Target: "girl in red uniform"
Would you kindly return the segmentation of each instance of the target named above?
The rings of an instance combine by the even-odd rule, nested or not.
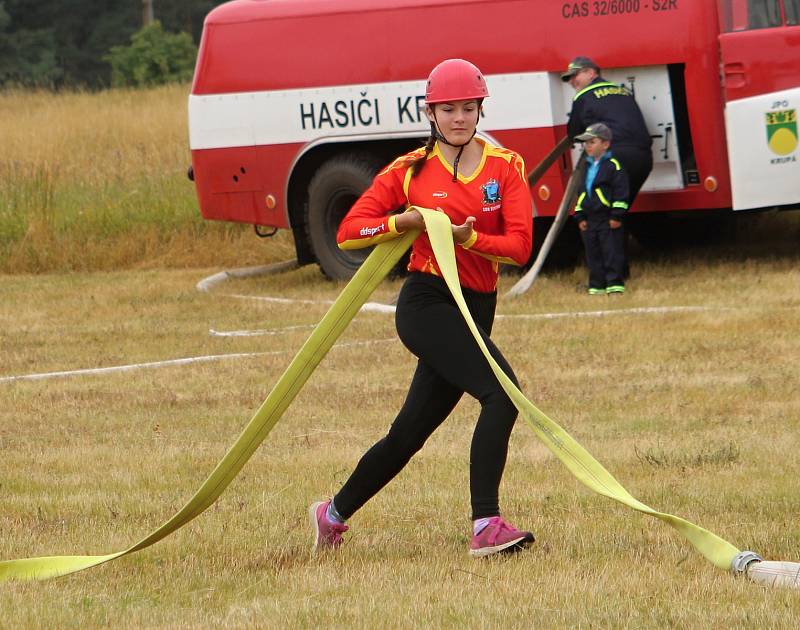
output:
[[[341,249],[366,247],[393,238],[410,229],[425,229],[422,216],[410,206],[437,208],[451,219],[460,283],[469,308],[493,357],[512,380],[517,381],[510,367],[489,337],[494,319],[499,262],[522,265],[528,260],[532,239],[532,204],[521,156],[474,137],[483,99],[489,95],[483,75],[474,65],[462,59],[448,59],[430,73],[426,91],[426,111],[431,124],[431,135],[425,147],[398,158],[376,176],[371,186],[354,205],[339,227],[338,240]],[[439,271],[429,240],[424,231],[414,242],[408,267],[410,273],[397,299],[396,326],[401,341],[419,359],[405,403],[385,436],[366,452],[345,484],[331,500],[314,503],[308,510],[314,531],[314,548],[339,546],[348,527],[344,523],[400,471],[467,392],[481,403],[481,410],[473,435],[470,456],[470,486],[473,526],[470,555],[481,556],[518,549],[535,540],[532,533],[515,529],[500,516],[498,490],[506,460],[508,442],[518,412],[495,377],[467,327]]]

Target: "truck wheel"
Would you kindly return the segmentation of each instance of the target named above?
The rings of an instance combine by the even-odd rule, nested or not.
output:
[[[308,202],[305,220],[307,234],[322,272],[329,278],[335,280],[350,279],[370,252],[371,248],[344,251],[338,248],[336,236],[339,225],[347,212],[358,198],[370,184],[380,165],[377,159],[367,153],[343,155],[330,159],[319,168],[309,183],[308,192]]]

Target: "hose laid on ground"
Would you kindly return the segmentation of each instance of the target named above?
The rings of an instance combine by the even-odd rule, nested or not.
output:
[[[136,544],[121,552],[98,556],[52,556],[0,562],[0,582],[10,579],[46,579],[82,570],[142,549],[162,539],[200,514],[218,498],[277,422],[305,382],[364,302],[416,237],[419,232],[409,232],[377,246],[347,286],[298,353],[264,402],[234,444],[188,503],[166,523]],[[766,574],[773,573],[773,584],[800,586],[797,579],[791,580],[792,571],[796,564],[795,579],[800,570],[800,564],[764,562],[753,552],[741,552],[730,543],[710,532],[681,518],[654,510],[636,499],[598,462],[565,431],[532,404],[503,372],[489,353],[465,304],[458,279],[449,217],[432,210],[418,208],[424,217],[427,232],[442,274],[465,320],[502,386],[529,425],[543,442],[582,483],[594,491],[667,523],[679,531],[706,559],[719,568],[728,569],[767,584]]]
[[[394,266],[416,237],[418,232],[410,232],[398,238],[377,246],[325,315],[278,381],[271,392],[237,439],[210,475],[184,507],[163,525],[126,550],[106,555],[86,556],[54,556],[30,558],[0,562],[0,583],[10,579],[25,580],[40,580],[65,575],[98,565],[145,548],[157,542],[189,522],[214,503],[237,474],[271,430],[319,363],[373,291]]]

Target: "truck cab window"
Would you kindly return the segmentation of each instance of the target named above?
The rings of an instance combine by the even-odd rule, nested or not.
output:
[[[797,24],[800,11],[800,0],[749,0],[718,0],[719,13],[722,32],[736,32],[782,26],[781,3],[785,6],[786,19],[788,24]]]
[[[780,5],[779,0],[748,0],[748,29],[757,29],[781,26],[782,24]]]
[[[800,24],[800,0],[784,0],[784,11],[786,23],[788,25],[796,25]]]

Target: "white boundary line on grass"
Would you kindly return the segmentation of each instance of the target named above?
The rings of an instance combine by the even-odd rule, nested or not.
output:
[[[567,312],[520,314],[497,314],[495,319],[518,319],[545,320],[569,318],[596,317],[602,317],[619,315],[683,313],[729,310],[725,307],[680,306],[672,307],[636,307],[625,309]],[[275,329],[249,329],[226,331],[209,330],[210,336],[223,337],[245,337],[278,335],[288,331],[304,328],[314,328],[315,324],[295,326]],[[391,308],[393,313],[395,307],[386,307]]]
[[[86,376],[153,368],[176,366],[233,359],[286,354],[291,350],[200,356],[99,368],[90,368],[0,377],[0,383],[37,380],[74,376]],[[640,307],[623,309],[530,314],[497,314],[496,319],[548,319],[610,316],[632,314],[658,314],[680,312],[697,312],[730,309],[723,307],[676,306],[672,307]],[[241,278],[278,273],[298,268],[296,261],[285,261],[269,265],[241,268],[220,272],[207,277],[196,284],[196,290],[208,293],[211,288],[232,278]],[[314,328],[316,324],[289,326],[277,329],[219,331],[210,328],[209,335],[217,337],[245,337],[282,334],[293,330]],[[234,294],[218,294],[224,297],[288,304],[310,304],[329,305],[334,302],[327,300],[313,300]],[[392,314],[397,308],[393,305],[369,302],[360,307],[362,311]],[[397,338],[388,339],[335,343],[334,348],[392,342]]]
[[[213,287],[226,281],[231,278],[245,278],[280,273],[298,268],[297,260],[291,260],[260,266],[239,268],[216,273],[203,279],[196,284],[196,289],[201,292],[209,292]],[[256,296],[237,294],[219,294],[224,297],[288,304],[292,303],[328,305],[333,304],[333,300],[313,300],[282,298],[269,296]],[[394,313],[395,306],[374,302],[366,302],[359,310],[366,312]]]
[[[248,353],[238,353],[219,355],[210,355],[167,360],[162,361],[123,365],[101,368],[91,368],[14,376],[0,377],[0,383],[6,382],[36,380],[73,376],[82,376],[104,374],[152,368],[156,368],[233,359],[287,354],[296,350],[284,350]],[[396,337],[386,339],[346,342],[335,344],[331,349],[353,346],[369,345],[379,343],[396,342]]]
[[[213,337],[245,337],[258,336],[281,335],[287,332],[298,330],[314,329],[318,324],[307,324],[305,325],[294,325],[281,328],[269,329],[240,330],[228,331],[218,331],[214,329],[209,329],[209,335]]]
[[[228,294],[223,293],[215,295],[231,298],[282,304],[302,304],[328,306],[333,304],[334,300],[318,300],[291,298],[285,298],[270,296],[260,296],[237,294]],[[366,302],[358,309],[362,312],[394,313],[397,308],[393,305],[389,305],[377,302]]]
[[[498,314],[495,318],[514,319],[546,319],[592,317],[600,317],[620,315],[641,314],[659,314],[689,312],[702,312],[707,311],[730,310],[726,307],[682,306],[665,306],[661,307],[635,307],[624,309],[603,310],[529,314]]]

